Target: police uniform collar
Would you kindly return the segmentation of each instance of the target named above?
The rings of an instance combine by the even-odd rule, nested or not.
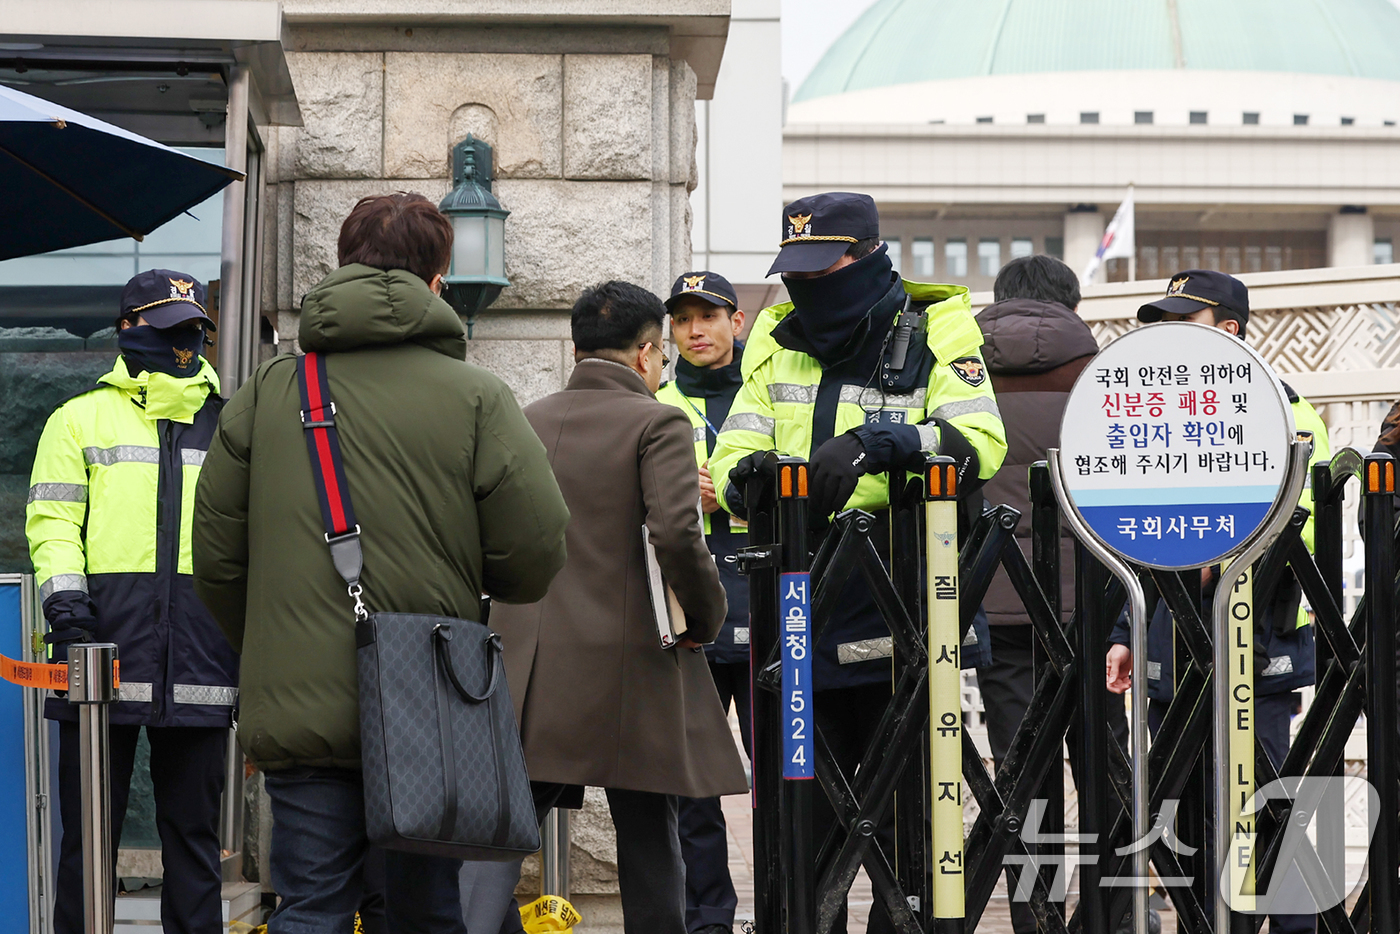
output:
[[[676,362],[676,383],[683,395],[693,398],[707,398],[732,394],[743,384],[741,365],[743,344],[735,341],[733,359],[723,367],[713,368],[696,367],[681,357]]]

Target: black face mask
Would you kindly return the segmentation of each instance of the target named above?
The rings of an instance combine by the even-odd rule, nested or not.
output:
[[[142,371],[163,373],[177,377],[193,377],[201,367],[199,356],[203,346],[204,328],[175,327],[162,329],[147,325],[138,325],[119,331],[116,339],[133,377]]]
[[[846,347],[862,328],[873,307],[889,292],[893,279],[893,269],[886,244],[881,244],[874,252],[832,273],[814,279],[782,277],[804,335],[813,347],[819,360],[825,361],[843,358]]]

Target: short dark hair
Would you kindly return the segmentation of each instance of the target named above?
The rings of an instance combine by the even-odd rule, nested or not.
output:
[[[338,241],[338,265],[361,264],[384,270],[402,269],[429,283],[438,275],[447,273],[451,260],[453,236],[452,223],[422,194],[398,192],[392,194],[365,197],[359,200],[342,225]]]
[[[1246,330],[1247,320],[1243,318],[1236,312],[1223,306],[1216,306],[1212,309],[1214,323],[1218,325],[1225,320],[1233,320],[1237,322],[1238,326],[1238,332],[1236,336],[1243,340],[1246,335]]]
[[[649,290],[625,281],[611,280],[585,290],[571,310],[571,331],[575,349],[584,353],[605,350],[629,350],[651,338],[652,332],[659,336],[666,312],[661,300]]]
[[[847,248],[845,255],[857,260],[861,259],[875,251],[882,241],[879,237],[860,239]]]
[[[997,302],[1014,298],[1023,298],[1046,302],[1056,302],[1073,311],[1081,301],[1079,280],[1071,268],[1057,258],[1042,254],[1014,258],[1005,264],[999,272],[994,282],[994,297]]]

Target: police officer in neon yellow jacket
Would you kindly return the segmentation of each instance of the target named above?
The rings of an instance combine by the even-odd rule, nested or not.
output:
[[[1290,723],[1299,688],[1315,683],[1315,637],[1306,612],[1301,609],[1301,587],[1289,568],[1273,593],[1253,592],[1256,605],[1254,693],[1255,729],[1259,741],[1276,766],[1281,765],[1291,744]],[[1249,315],[1248,289],[1239,279],[1217,271],[1193,269],[1180,272],[1170,279],[1166,296],[1139,307],[1137,318],[1144,322],[1185,321],[1212,326],[1244,339]],[[1149,725],[1155,735],[1174,693],[1175,682],[1172,616],[1164,601],[1158,601],[1148,627],[1147,693],[1149,698]],[[1327,428],[1312,405],[1284,382],[1283,387],[1291,405],[1296,430],[1313,432],[1313,444],[1308,477],[1298,504],[1312,511],[1311,465],[1331,459]],[[1129,648],[1129,627],[1125,614],[1114,627],[1107,661],[1109,690],[1121,693],[1130,687],[1132,657]],[[1270,930],[1276,934],[1309,934],[1316,929],[1314,915],[1270,915]],[[1314,548],[1314,522],[1310,515],[1300,535],[1310,553]],[[1203,612],[1208,620],[1215,581],[1204,579]]]
[[[840,192],[806,197],[786,206],[781,217],[781,249],[769,273],[781,272],[792,301],[763,310],[748,337],[743,360],[744,384],[722,428],[710,465],[720,502],[737,515],[745,516],[744,483],[768,450],[810,459],[809,516],[816,525],[843,508],[862,508],[887,521],[887,470],[920,465],[926,452],[952,456],[958,463],[960,496],[972,493],[1000,467],[1006,451],[1005,433],[980,350],[983,342],[964,287],[901,281],[879,236],[878,211],[868,195]],[[843,770],[852,771],[890,697],[890,635],[860,574],[851,577],[813,655],[816,719]],[[833,818],[823,798],[818,796],[817,838]],[[988,644],[985,629],[974,645],[964,644],[963,664]],[[882,906],[872,910],[872,931],[889,928]],[[889,533],[877,530],[874,541],[885,544]],[[844,931],[843,911],[834,931]]]
[[[716,640],[703,648],[725,712],[733,702],[746,755],[750,747],[749,595],[747,578],[738,572],[737,553],[746,543],[745,523],[719,508],[708,463],[718,439],[718,426],[723,424],[742,384],[743,345],[738,339],[746,319],[734,289],[725,277],[706,269],[678,276],[665,303],[671,322],[671,336],[679,351],[674,379],[660,387],[655,397],[680,409],[690,418],[701,485],[700,509],[706,542],[714,559],[728,600],[727,616]],[[729,870],[727,829],[719,798],[679,798],[678,831],[686,874],[686,920],[688,934],[730,934],[734,926],[737,897]]]
[[[134,277],[122,292],[116,365],[94,387],[65,401],[49,418],[36,451],[26,513],[26,531],[54,654],[61,660],[73,641],[116,642],[121,664],[120,701],[111,710],[110,748],[113,837],[120,837],[139,732],[146,726],[163,859],[162,920],[168,934],[201,934],[221,927],[221,882],[218,823],[227,741],[238,684],[237,657],[192,589],[191,526],[196,482],[222,406],[217,376],[200,353],[210,321],[204,310],[204,288],[192,275],[153,269]],[[64,698],[50,698],[45,715],[60,722],[60,808],[64,826],[55,899],[55,934],[83,934],[80,771],[76,715]]]

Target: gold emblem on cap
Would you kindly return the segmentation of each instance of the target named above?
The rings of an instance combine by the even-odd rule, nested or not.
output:
[[[1219,302],[1186,292],[1185,288],[1190,278],[1189,276],[1180,276],[1170,282],[1166,297],[1181,297],[1214,307],[1218,306]]]
[[[683,277],[684,281],[684,290],[688,291],[701,290],[706,277],[702,275],[690,276]]]
[[[182,299],[188,299],[192,298],[192,289],[194,284],[192,281],[179,279],[168,279],[172,287],[171,294],[171,298]]]
[[[799,237],[804,236],[804,232],[811,218],[811,213],[805,214],[789,215],[788,219],[791,225],[791,231],[790,236],[795,237]]]

